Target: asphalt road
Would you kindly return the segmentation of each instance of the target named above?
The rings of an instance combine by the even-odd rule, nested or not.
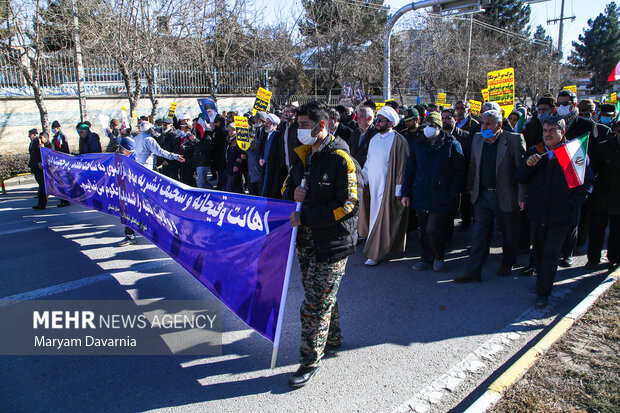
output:
[[[437,411],[462,410],[485,390],[485,385],[500,373],[505,361],[515,357],[558,316],[564,315],[606,276],[603,268],[589,275],[582,267],[585,257],[576,257],[573,269],[560,269],[550,306],[544,311],[534,311],[533,277],[495,276],[499,263],[499,237],[496,232],[492,252],[484,270],[482,283],[459,285],[450,280],[466,270],[468,234],[456,233],[448,259],[448,271],[415,273],[409,268],[420,257],[416,231],[411,233],[406,253],[376,267],[365,267],[360,245],[357,253],[350,257],[338,296],[344,340],[340,352],[323,360],[322,368],[308,386],[294,391],[287,384],[287,378],[297,367],[300,327],[298,311],[303,293],[296,262],[292,273],[277,368],[270,371],[271,344],[243,324],[226,308],[223,315],[223,355],[210,357],[166,356],[0,356],[0,411],[123,411],[294,412],[307,411]],[[115,245],[123,238],[123,228],[115,218],[79,207],[55,208],[58,201],[52,197],[47,210],[33,211],[35,187],[10,187],[7,195],[0,196],[0,298],[71,300],[100,299],[212,299],[212,295],[188,273],[142,237],[136,245],[121,248]],[[526,265],[527,255],[519,256],[519,265]]]

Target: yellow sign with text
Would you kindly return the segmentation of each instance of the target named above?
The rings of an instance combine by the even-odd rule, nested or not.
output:
[[[258,90],[253,108],[253,114],[256,115],[256,113],[261,111],[265,112],[269,109],[270,100],[272,96],[272,92],[271,92],[261,87]]]
[[[168,115],[167,117],[171,119],[174,117],[177,105],[177,103],[176,102],[172,102],[170,107],[169,110]]]
[[[440,106],[444,106],[446,102],[446,93],[438,93],[437,100],[437,104]]]
[[[250,141],[248,121],[246,117],[235,116],[234,121],[236,129],[236,138],[237,144],[243,151],[247,151],[250,146]]]
[[[469,100],[470,105],[471,109],[471,113],[475,115],[480,115],[481,108],[482,104],[482,102],[474,100]]]
[[[570,86],[565,86],[564,85],[563,90],[569,90],[575,92],[573,93],[577,93],[577,86],[575,85],[568,85]]]
[[[385,103],[376,103],[375,111],[375,115],[384,105],[385,107]]]
[[[489,90],[487,89],[482,89],[481,92],[483,96],[483,100],[484,102],[488,102],[489,100]]]
[[[498,71],[488,72],[487,76],[488,92],[488,101],[493,102],[497,102],[506,116],[511,113],[514,106],[515,85],[514,78],[514,68],[507,68]]]
[[[614,104],[618,103],[617,102],[617,92],[613,92],[610,96],[610,102]]]

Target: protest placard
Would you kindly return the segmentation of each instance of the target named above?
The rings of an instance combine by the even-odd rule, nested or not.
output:
[[[488,101],[498,103],[504,113],[504,116],[508,116],[511,112],[514,106],[514,93],[515,89],[514,80],[514,68],[507,68],[501,70],[488,72],[487,76],[488,92]]]
[[[168,112],[167,118],[173,119],[172,118],[174,117],[177,106],[177,104],[176,102],[172,102]]]
[[[484,88],[486,89],[482,89],[481,92],[482,93],[484,102],[488,102],[489,100],[489,92],[488,88]]]
[[[438,93],[437,100],[437,104],[440,106],[444,106],[446,102],[446,93]]]
[[[272,94],[273,93],[261,87],[259,87],[256,97],[254,105],[252,110],[254,115],[258,112],[262,111],[267,112],[269,107],[270,101]]]
[[[575,85],[568,85],[570,86],[565,86],[564,85],[563,90],[569,90],[575,92],[573,93],[577,93],[577,86]]]
[[[250,141],[248,121],[247,117],[235,116],[234,121],[236,129],[236,140],[239,147],[241,149],[244,151],[248,150],[250,146]]]
[[[474,100],[469,100],[470,105],[471,109],[471,113],[475,115],[480,115],[481,105],[482,107],[482,102]]]

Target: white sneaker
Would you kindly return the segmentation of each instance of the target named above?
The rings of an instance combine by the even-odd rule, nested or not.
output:
[[[372,259],[368,259],[365,261],[365,265],[372,266],[374,266],[378,264],[378,262]]]

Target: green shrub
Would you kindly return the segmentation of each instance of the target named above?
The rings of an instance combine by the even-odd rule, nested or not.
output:
[[[18,175],[26,173],[30,173],[30,169],[28,166],[29,158],[29,154],[12,154],[10,155],[0,155],[0,181],[5,180]]]

